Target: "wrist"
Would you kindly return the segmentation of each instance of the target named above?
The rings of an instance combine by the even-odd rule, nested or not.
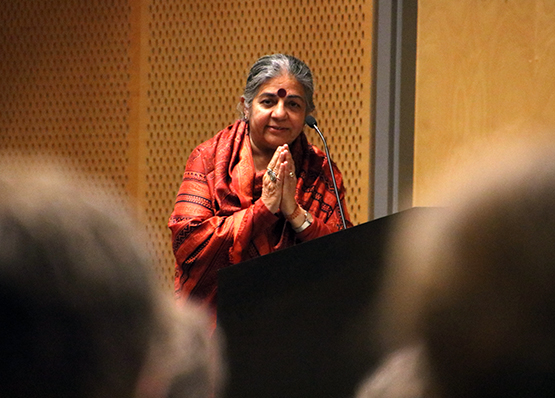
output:
[[[285,217],[290,223],[295,221],[298,217],[303,215],[303,210],[298,204],[295,209],[291,214],[287,215],[285,215]]]
[[[297,227],[296,227],[292,225],[293,229],[297,234],[302,232],[306,229],[311,225],[313,221],[312,217],[309,212],[305,210],[303,216],[304,218],[301,224]]]
[[[263,197],[259,199],[265,206],[268,210],[269,211],[274,214],[278,213],[279,209],[279,205],[278,207],[274,202],[268,203],[267,202]]]

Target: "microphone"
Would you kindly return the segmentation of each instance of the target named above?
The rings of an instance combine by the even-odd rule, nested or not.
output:
[[[325,151],[327,157],[330,170],[335,193],[337,200],[342,222],[343,224],[343,229],[347,229],[346,221],[339,194],[335,177],[333,170],[332,163],[327,144],[325,138],[320,130],[317,125],[316,119],[311,115],[307,115],[305,119],[305,123],[311,128],[315,130],[319,135],[323,142]]]

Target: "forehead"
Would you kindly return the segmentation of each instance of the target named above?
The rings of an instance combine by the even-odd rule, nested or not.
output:
[[[269,80],[260,86],[257,96],[261,95],[268,94],[278,95],[278,91],[282,89],[286,90],[287,96],[298,96],[304,98],[304,89],[302,85],[297,81],[297,79],[290,75],[280,75]]]

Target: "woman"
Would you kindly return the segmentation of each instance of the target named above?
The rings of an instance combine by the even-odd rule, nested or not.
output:
[[[189,157],[173,212],[169,220],[176,263],[175,289],[178,298],[193,298],[205,302],[215,309],[216,301],[216,278],[218,269],[337,231],[342,225],[327,159],[322,151],[309,143],[303,131],[305,117],[314,110],[312,73],[303,62],[292,56],[277,54],[261,57],[251,68],[241,102],[242,118],[196,148]],[[344,188],[340,171],[333,165],[341,199],[344,203]],[[346,212],[347,226],[352,225]]]

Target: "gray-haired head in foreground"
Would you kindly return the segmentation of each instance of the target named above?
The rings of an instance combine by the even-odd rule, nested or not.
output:
[[[313,111],[315,107],[313,100],[314,89],[313,76],[308,66],[302,61],[294,56],[283,54],[264,55],[256,61],[251,68],[249,73],[243,95],[244,101],[243,106],[240,107],[241,117],[245,119],[244,110],[250,108],[253,100],[257,94],[261,86],[273,78],[286,74],[293,76],[302,86],[304,90],[304,98],[307,106],[306,110],[307,114]]]
[[[153,283],[150,262],[126,213],[108,204],[117,202],[101,192],[78,185],[42,164],[40,169],[10,173],[1,163],[0,190],[0,328],[0,357],[0,390],[3,396],[18,397],[42,396],[47,397],[77,396],[94,398],[107,396],[132,397],[142,367],[147,358],[150,344],[162,329],[157,312],[158,291]]]
[[[404,222],[390,249],[390,279],[384,283],[385,300],[382,309],[386,322],[380,323],[386,340],[398,340],[389,346],[422,342],[429,367],[430,376],[426,383],[427,396],[442,398],[494,398],[498,397],[541,398],[555,397],[555,162],[555,150],[551,135],[546,143],[541,136],[537,143],[516,142],[499,156],[488,151],[486,160],[480,161],[478,155],[473,158],[473,167],[462,168],[466,175],[450,173],[444,178],[453,179],[453,175],[466,183],[457,183],[448,196],[449,206]]]

